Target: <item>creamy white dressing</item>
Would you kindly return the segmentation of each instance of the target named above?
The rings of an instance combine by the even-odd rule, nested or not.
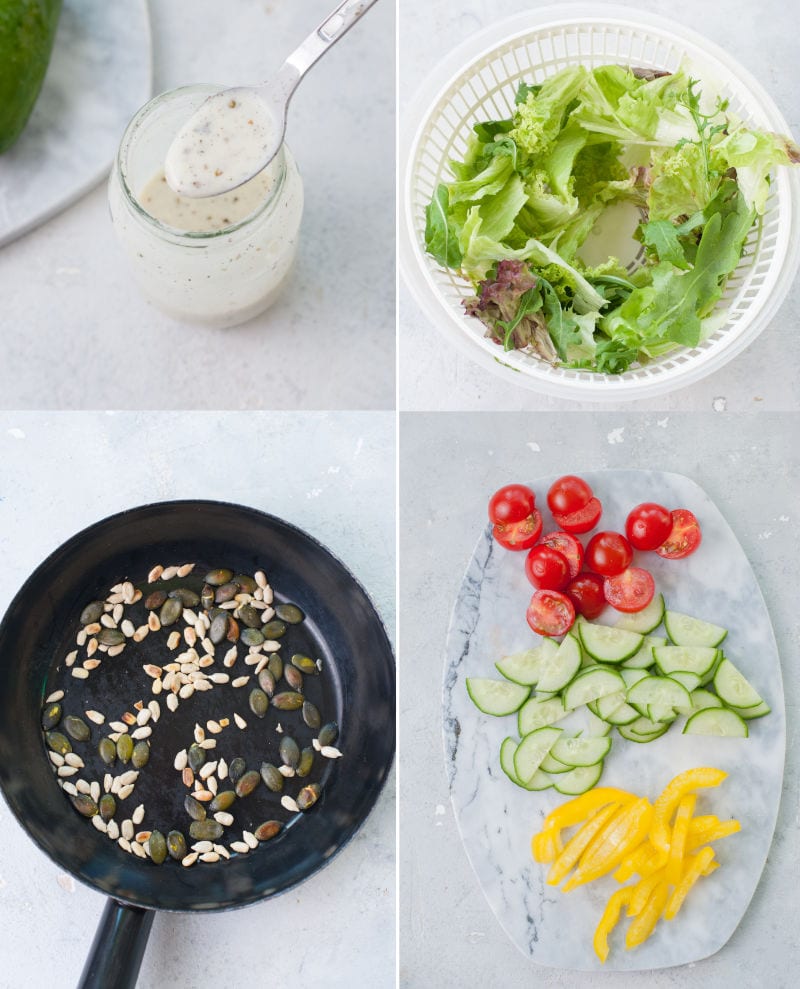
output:
[[[269,107],[254,89],[243,87],[223,91],[208,98],[180,129],[169,147],[165,161],[165,173],[168,184],[176,193],[193,197],[215,196],[239,186],[261,170],[275,149],[274,142],[279,125],[274,119]]]
[[[237,224],[249,216],[265,203],[274,184],[273,170],[265,169],[249,181],[230,192],[217,196],[194,198],[179,195],[169,186],[163,169],[155,174],[138,195],[138,202],[149,215],[166,225],[181,231],[195,233],[213,233]]]

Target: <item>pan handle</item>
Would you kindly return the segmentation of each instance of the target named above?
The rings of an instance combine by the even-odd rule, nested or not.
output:
[[[134,989],[154,918],[154,911],[126,905],[113,899],[108,899],[77,989]]]

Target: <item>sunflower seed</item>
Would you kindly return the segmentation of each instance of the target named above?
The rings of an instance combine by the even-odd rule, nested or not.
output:
[[[294,799],[288,795],[284,795],[281,799],[281,804],[285,809],[295,813],[299,812],[300,808]]]
[[[84,768],[84,761],[77,753],[69,752],[64,757],[65,764],[76,768]]]
[[[155,611],[151,611],[148,617],[148,626],[149,630],[155,632],[159,631],[161,627],[161,623],[158,615]]]
[[[77,792],[91,795],[91,784],[86,780],[81,778],[75,781],[75,788]]]
[[[216,739],[204,739],[203,742],[199,743],[201,748],[208,750],[215,749],[217,744]]]
[[[146,858],[147,856],[145,851],[141,844],[134,842],[131,845],[131,849],[133,853],[137,856],[141,858]]]
[[[206,725],[208,731],[213,734],[217,734],[221,733],[223,729],[217,721],[213,720],[209,720]]]
[[[135,840],[139,843],[143,845],[150,839],[151,835],[151,831],[143,830],[145,831],[138,832],[135,836]]]
[[[63,699],[64,695],[64,690],[56,690],[47,697],[45,702],[46,704],[55,703]]]
[[[215,684],[224,684],[230,682],[230,678],[228,674],[218,672],[210,675],[209,680]]]
[[[193,794],[196,800],[206,803],[210,802],[214,799],[214,795],[211,791],[207,790],[195,790]]]
[[[214,820],[226,827],[232,825],[234,820],[233,815],[227,812],[221,811],[214,814]]]
[[[186,749],[182,749],[175,757],[173,765],[176,771],[181,771],[187,766],[188,760],[188,754]]]
[[[69,780],[64,780],[61,785],[64,792],[65,792],[72,796],[76,796],[79,792],[76,785],[72,784]]]
[[[215,761],[204,763],[199,772],[199,775],[202,780],[208,779],[215,771],[217,767],[217,762]]]
[[[173,565],[174,566],[169,566],[164,569],[161,575],[161,578],[166,581],[173,579],[177,575],[178,567]]]
[[[104,715],[98,711],[92,710],[88,710],[84,712],[88,719],[94,723],[100,725],[104,723],[105,719]]]
[[[146,637],[149,632],[149,628],[146,624],[138,627],[134,633],[133,637],[133,641],[138,643],[142,641]]]
[[[151,718],[154,723],[159,721],[161,711],[160,707],[159,702],[155,700],[151,700],[148,704],[148,709],[151,714]]]
[[[96,829],[102,833],[105,833],[107,830],[107,823],[98,815],[96,815],[91,818],[91,822]]]
[[[68,777],[76,774],[80,770],[76,767],[68,765],[65,765],[58,768],[57,773],[58,777]]]
[[[295,770],[292,766],[283,765],[278,767],[278,771],[283,777],[290,778],[295,775]]]
[[[50,759],[53,764],[57,767],[64,765],[64,757],[60,753],[55,751],[52,751],[48,753]]]
[[[182,771],[182,780],[183,784],[187,787],[191,787],[194,782],[194,771],[187,765]]]
[[[254,849],[258,847],[258,842],[255,836],[252,832],[248,831],[243,831],[242,836],[244,841],[250,849]]]
[[[238,654],[237,647],[234,645],[228,650],[223,659],[223,664],[225,667],[229,668],[235,664]]]
[[[134,833],[134,825],[131,819],[125,819],[121,825],[121,833],[124,838],[129,841],[133,839]]]
[[[181,861],[181,865],[185,867],[189,867],[197,861],[198,857],[198,853],[192,852],[185,856]]]
[[[177,695],[171,693],[167,695],[166,701],[167,705],[170,711],[174,712],[179,705],[179,701]]]
[[[250,846],[246,842],[242,841],[235,841],[230,844],[231,850],[241,854],[247,854],[250,850]]]
[[[72,667],[76,659],[78,654],[78,650],[72,650],[65,658],[65,665],[68,667]]]
[[[236,724],[239,729],[244,730],[247,726],[247,722],[238,713],[234,712],[234,720]]]
[[[73,667],[71,671],[72,676],[78,679],[87,679],[89,675],[89,670],[82,667]]]
[[[129,784],[120,788],[118,795],[120,800],[125,800],[133,792],[134,788],[134,784]]]
[[[148,738],[152,733],[152,728],[148,725],[144,725],[146,726],[140,727],[133,731],[131,737],[136,740],[140,740]]]
[[[178,630],[173,630],[168,637],[167,642],[167,649],[173,650],[178,647],[181,641],[181,634]]]

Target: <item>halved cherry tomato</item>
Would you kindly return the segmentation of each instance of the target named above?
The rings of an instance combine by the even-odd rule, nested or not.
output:
[[[555,481],[548,491],[547,500],[548,506],[553,514],[570,514],[584,508],[592,497],[592,488],[582,479],[573,475],[566,475]]]
[[[577,612],[590,621],[599,616],[606,604],[604,593],[604,578],[600,575],[589,573],[582,573],[567,585],[566,593],[572,601]]]
[[[536,544],[542,531],[543,525],[540,513],[535,510],[521,521],[505,524],[494,524],[493,529],[493,536],[504,548],[516,551],[527,550]]]
[[[629,613],[641,611],[652,601],[655,593],[655,583],[650,573],[642,568],[630,567],[622,573],[605,579],[604,584],[604,595],[608,603],[618,611]]]
[[[575,609],[570,599],[565,595],[557,591],[547,590],[537,590],[532,597],[527,612],[526,617],[529,625],[533,631],[542,636],[559,636],[564,634],[573,626],[575,619]]]
[[[526,558],[525,567],[526,575],[533,586],[540,589],[561,590],[566,586],[570,577],[570,567],[566,557],[556,550],[542,543],[533,547]]]
[[[586,551],[586,564],[591,570],[604,576],[611,577],[621,573],[630,566],[633,556],[633,550],[626,538],[619,533],[611,531],[604,531],[595,534],[589,542]]]
[[[581,570],[584,554],[583,545],[572,535],[566,532],[554,531],[542,537],[541,544],[556,550],[567,559],[571,578],[577,577]]]
[[[670,511],[657,503],[643,503],[638,505],[628,514],[626,522],[626,534],[629,541],[635,549],[648,551],[656,549],[665,542],[669,536],[672,528],[672,519]]]
[[[490,521],[494,524],[505,524],[519,522],[531,515],[535,507],[535,494],[529,487],[519,484],[511,484],[505,486],[494,493],[489,502],[488,513]]]
[[[694,552],[699,547],[702,537],[701,530],[697,519],[691,511],[684,509],[676,509],[671,512],[672,524],[671,532],[664,543],[655,550],[657,554],[666,559],[677,559],[685,557]]]
[[[570,514],[559,514],[553,513],[553,517],[557,525],[563,530],[572,534],[586,533],[596,526],[602,514],[602,506],[600,501],[593,496],[584,507]]]

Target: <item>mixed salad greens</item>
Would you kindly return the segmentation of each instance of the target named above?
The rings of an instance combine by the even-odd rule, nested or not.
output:
[[[425,249],[440,263],[470,280],[476,293],[464,301],[465,312],[485,322],[486,334],[507,350],[524,349],[555,365],[622,374],[635,362],[643,363],[680,345],[695,346],[718,328],[721,316],[712,314],[727,280],[740,261],[749,230],[766,209],[771,171],[777,166],[800,163],[800,149],[787,138],[751,129],[729,112],[727,100],[707,106],[698,83],[682,69],[672,74],[608,65],[592,69],[570,66],[538,85],[520,84],[513,118],[475,124],[464,160],[449,162],[455,180],[437,187],[426,213]],[[643,262],[631,273],[614,257],[592,268],[581,259],[581,249],[606,209],[624,201],[634,205],[641,218],[634,237],[643,244]]]

